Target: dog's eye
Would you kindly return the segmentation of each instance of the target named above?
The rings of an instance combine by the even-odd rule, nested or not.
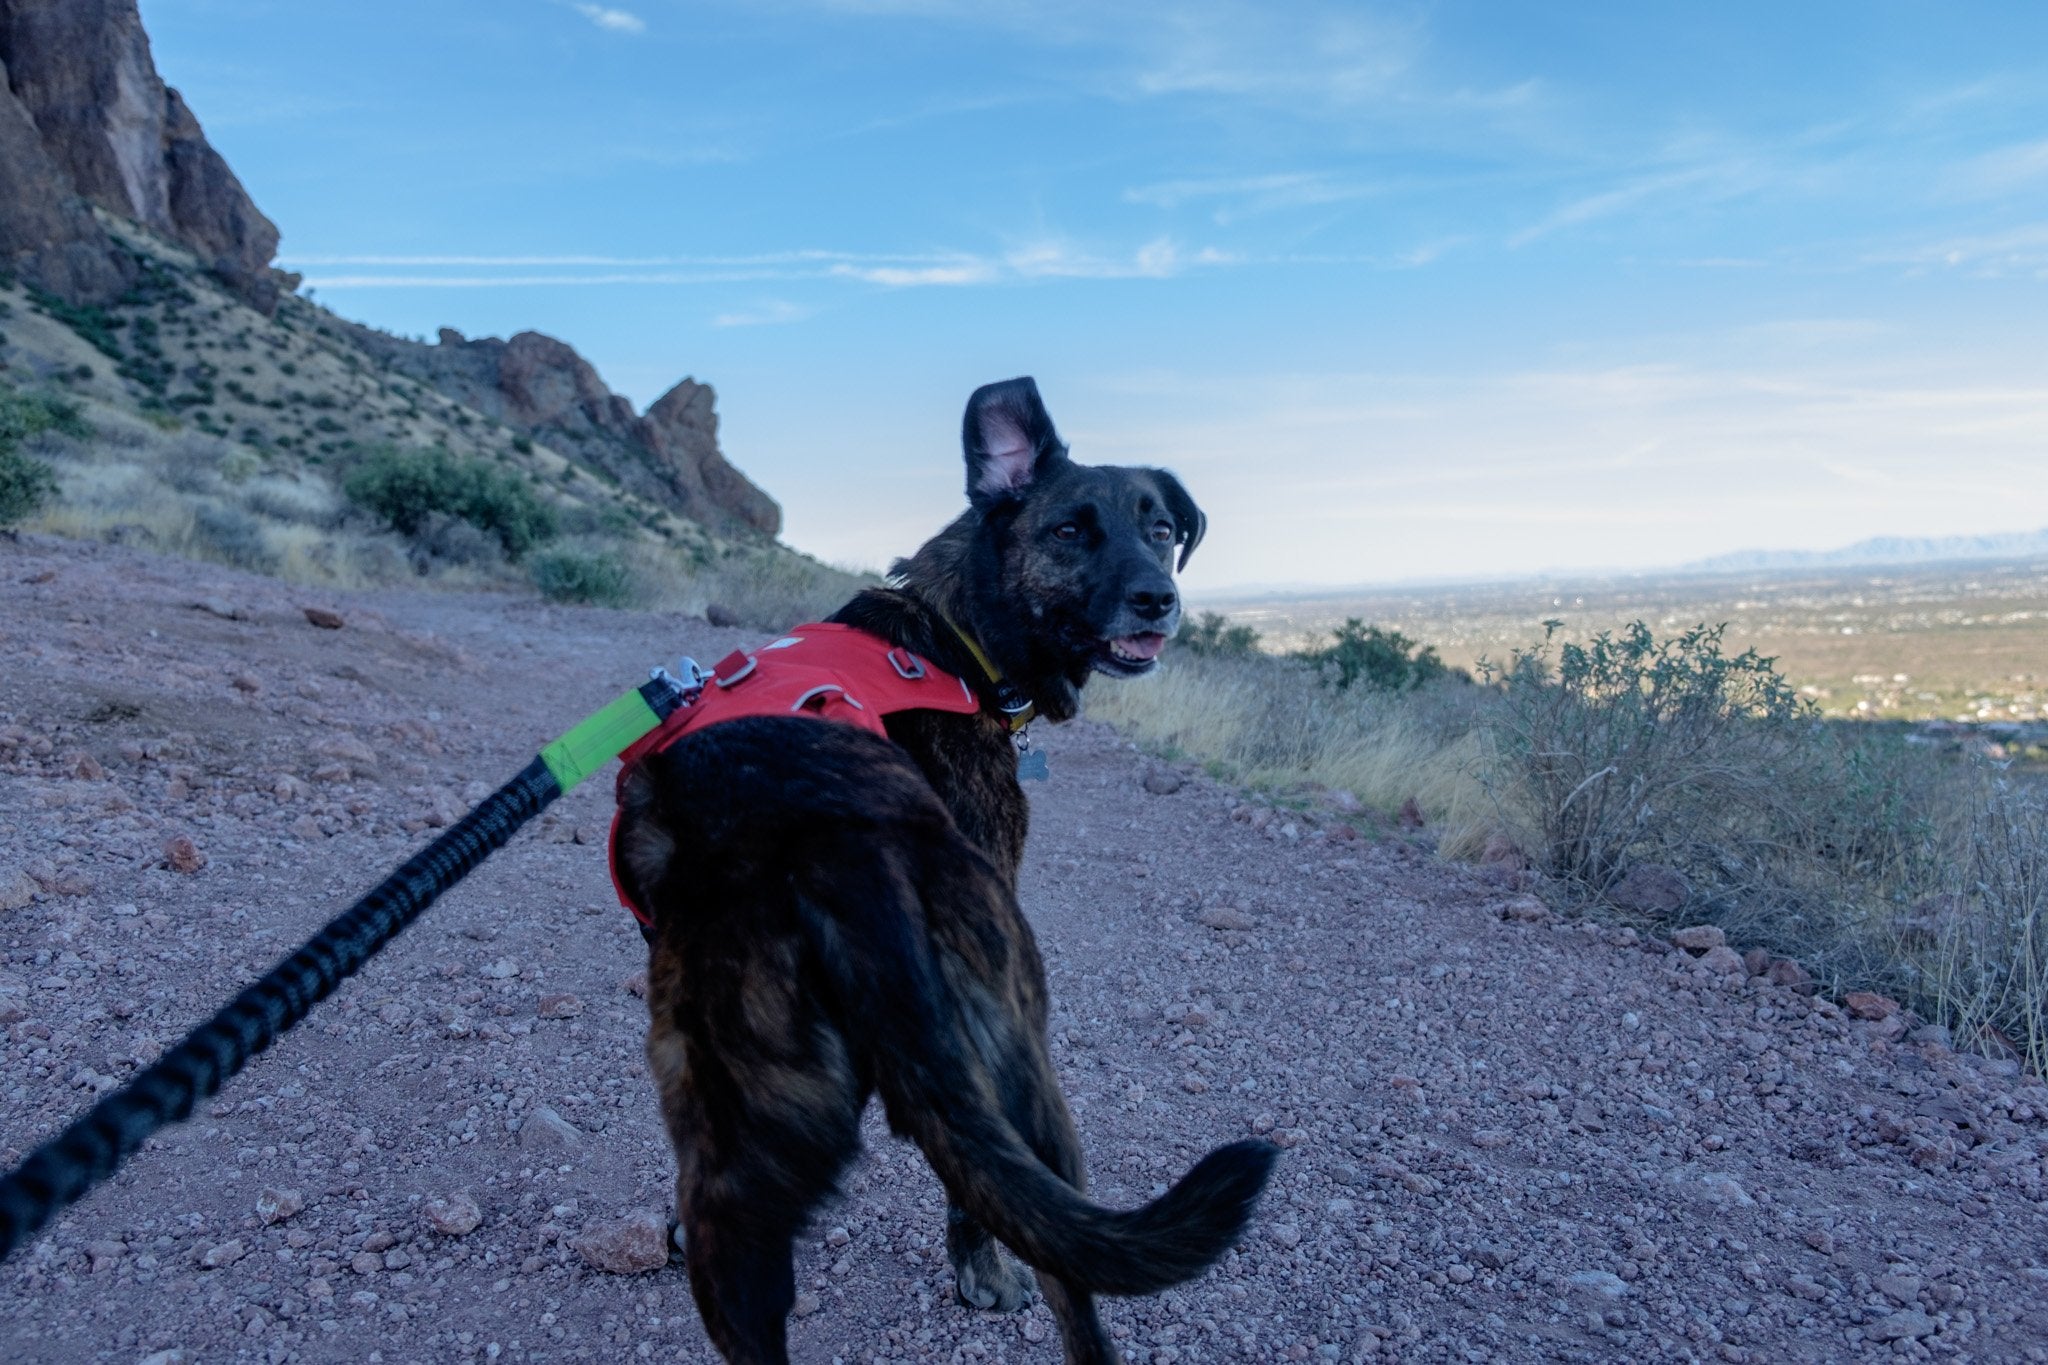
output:
[[[1174,537],[1174,527],[1169,521],[1161,520],[1153,524],[1150,534],[1151,538],[1155,543],[1166,544],[1171,543]]]
[[[1077,523],[1071,522],[1067,522],[1057,525],[1053,530],[1052,535],[1060,541],[1071,542],[1078,540],[1081,535],[1081,530]]]

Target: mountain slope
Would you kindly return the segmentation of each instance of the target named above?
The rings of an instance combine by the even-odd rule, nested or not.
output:
[[[405,560],[422,571],[452,557],[488,579],[474,544],[385,545],[342,498],[343,475],[380,451],[442,451],[524,482],[567,536],[677,553],[696,566],[741,554],[800,577],[810,562],[775,544],[781,509],[720,452],[712,388],[686,378],[641,414],[566,343],[535,333],[473,341],[444,328],[438,345],[393,336],[338,317],[294,292],[299,279],[269,265],[279,239],[178,95],[156,73],[134,0],[0,0],[0,159],[11,181],[0,201],[0,385],[54,391],[80,403],[104,439],[81,447],[48,437],[40,453],[63,476],[64,498],[42,524],[74,535],[111,536],[311,577],[376,578]],[[332,531],[343,524],[363,533],[353,543],[311,546],[305,528]],[[208,518],[256,518],[210,537],[193,530]]]

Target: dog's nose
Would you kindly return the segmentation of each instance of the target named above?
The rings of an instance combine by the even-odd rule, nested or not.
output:
[[[1158,620],[1173,610],[1177,601],[1176,593],[1170,583],[1162,583],[1134,589],[1127,596],[1127,604],[1138,615],[1148,620]]]

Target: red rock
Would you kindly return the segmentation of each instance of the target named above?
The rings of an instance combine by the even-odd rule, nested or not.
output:
[[[1411,797],[1403,802],[1397,814],[1397,821],[1403,829],[1421,829],[1426,823],[1426,818],[1415,798]]]
[[[1493,832],[1488,837],[1479,861],[1481,866],[1508,871],[1521,871],[1527,867],[1527,859],[1519,847],[1503,833]]]
[[[328,609],[311,606],[301,608],[306,619],[312,625],[320,629],[337,630],[344,628],[345,620],[340,614]]]
[[[1710,925],[1696,925],[1678,929],[1671,934],[1671,941],[1679,947],[1695,953],[1703,953],[1713,948],[1725,945],[1725,932],[1718,927]]]
[[[207,865],[208,859],[189,836],[179,835],[167,841],[164,846],[165,864],[172,871],[184,874],[195,873]]]
[[[1746,976],[1748,971],[1742,957],[1723,944],[1711,948],[1694,963],[1695,968],[1711,973],[1720,974]]]
[[[663,1268],[668,1260],[668,1237],[666,1219],[651,1210],[638,1210],[616,1219],[594,1221],[586,1225],[570,1245],[594,1269],[613,1274],[643,1273]]]
[[[1639,863],[1631,866],[1617,883],[1608,889],[1606,896],[1610,903],[1623,910],[1646,915],[1659,916],[1673,915],[1682,910],[1690,898],[1690,887],[1683,876],[1669,866],[1653,863]]]
[[[1885,1020],[1897,1014],[1901,1007],[1897,1002],[1884,995],[1867,991],[1857,991],[1846,994],[1843,999],[1843,1006],[1850,1017],[1861,1020]]]
[[[431,1230],[445,1236],[458,1237],[473,1231],[482,1222],[482,1213],[476,1201],[464,1193],[449,1197],[430,1200],[422,1208],[422,1219]]]
[[[583,1002],[574,994],[560,993],[543,996],[539,1001],[537,1011],[539,1017],[549,1019],[565,1019],[580,1015],[584,1008]]]
[[[621,982],[622,988],[638,998],[645,999],[648,991],[648,974],[644,968],[631,974]]]
[[[1749,976],[1762,976],[1766,974],[1771,961],[1769,952],[1760,948],[1752,948],[1742,955]]]
[[[1542,900],[1532,895],[1525,894],[1513,898],[1503,903],[1498,912],[1501,919],[1512,922],[1539,924],[1548,922],[1552,917],[1550,909]]]
[[[1811,995],[1817,990],[1817,984],[1801,964],[1791,959],[1777,958],[1770,963],[1766,976],[1771,983],[1803,995]]]
[[[256,1200],[255,1209],[260,1220],[266,1225],[274,1224],[288,1219],[304,1209],[305,1203],[303,1196],[299,1191],[288,1189],[266,1189],[260,1193]]]

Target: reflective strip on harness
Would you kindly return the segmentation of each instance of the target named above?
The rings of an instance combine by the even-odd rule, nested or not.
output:
[[[751,654],[738,650],[713,667],[713,685],[705,687],[694,702],[678,708],[656,728],[623,751],[617,790],[622,798],[627,775],[642,758],[670,747],[693,729],[745,717],[795,716],[850,724],[886,738],[885,717],[902,711],[927,710],[966,715],[981,712],[981,700],[966,682],[878,636],[841,624],[815,623],[798,627]],[[608,846],[613,883],[621,902],[643,926],[652,927],[652,919],[626,892],[619,876],[618,839],[620,820],[615,812]],[[614,708],[609,707],[550,749],[567,743]]]

